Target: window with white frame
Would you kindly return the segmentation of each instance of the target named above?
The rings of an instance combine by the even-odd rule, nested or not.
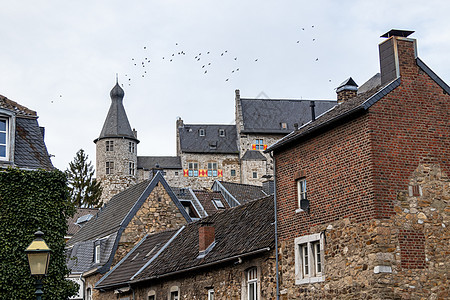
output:
[[[319,282],[325,280],[324,271],[324,243],[323,234],[320,233],[299,237],[295,239],[295,276],[296,284],[301,284]]]
[[[133,162],[129,162],[129,175],[135,175],[135,163]]]
[[[253,267],[247,270],[247,290],[248,300],[256,300],[258,299],[258,295],[257,280],[258,282],[257,273],[257,268],[255,267]]]
[[[100,263],[100,245],[96,245],[94,251],[94,261],[96,264]]]
[[[106,141],[106,151],[114,151],[114,141]]]
[[[7,160],[8,158],[8,139],[9,141],[8,130],[9,125],[8,123],[8,119],[4,118],[0,118],[0,160]]]
[[[214,300],[214,291],[213,289],[209,289],[208,292],[208,300]]]
[[[198,163],[196,162],[189,162],[188,165],[188,173],[189,177],[198,177]]]
[[[86,292],[87,298],[85,299],[89,300],[92,300],[92,290],[91,288],[87,288]]]
[[[114,162],[112,161],[107,161],[106,164],[106,174],[113,174],[114,172]]]
[[[199,136],[205,136],[205,129],[201,128],[202,129],[199,129],[198,133],[199,131]]]
[[[297,193],[298,209],[305,210],[309,206],[307,202],[308,201],[307,196],[306,178],[301,178],[296,180],[297,189]]]
[[[179,290],[177,286],[172,286],[169,292],[169,300],[179,300]]]
[[[225,129],[219,129],[219,136],[221,137],[225,137]]]
[[[255,142],[255,150],[264,150],[264,146],[263,139],[256,139]]]
[[[208,169],[207,171],[208,177],[217,177],[217,163],[215,162],[209,162],[208,165]]]
[[[135,143],[133,142],[129,142],[129,152],[131,153],[135,153]]]

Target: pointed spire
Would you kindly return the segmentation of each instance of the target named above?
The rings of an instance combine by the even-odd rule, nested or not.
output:
[[[94,140],[94,143],[101,139],[108,138],[126,138],[134,140],[139,143],[130,125],[123,105],[124,91],[120,86],[118,82],[118,77],[116,74],[116,84],[112,89],[110,93],[111,101],[111,105],[110,107],[100,135],[97,139]]]

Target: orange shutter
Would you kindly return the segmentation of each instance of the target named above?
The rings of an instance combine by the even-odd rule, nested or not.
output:
[[[256,145],[254,144],[252,144],[252,150],[256,150]]]
[[[183,175],[184,177],[188,177],[189,173],[189,170],[188,169],[184,169],[183,171]]]
[[[222,170],[218,170],[218,177],[223,177],[223,171]]]

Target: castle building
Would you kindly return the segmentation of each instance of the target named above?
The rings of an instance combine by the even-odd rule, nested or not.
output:
[[[103,189],[102,200],[105,204],[111,197],[130,186],[136,184],[137,180],[137,145],[139,142],[136,131],[131,129],[123,104],[124,92],[117,82],[110,93],[111,105],[99,137],[94,140],[96,147],[96,175]]]

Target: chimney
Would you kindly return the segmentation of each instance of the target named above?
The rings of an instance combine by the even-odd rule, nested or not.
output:
[[[408,66],[415,64],[415,60],[417,57],[417,51],[416,40],[414,39],[406,38],[415,31],[399,30],[393,29],[381,36],[388,39],[379,44],[380,67],[381,75],[381,84],[384,85],[394,80],[402,75],[407,75],[408,71]]]
[[[200,222],[199,233],[199,252],[203,252],[214,242],[215,238],[215,230],[213,226],[209,226],[213,224],[212,223],[206,222],[202,222],[201,224]]]
[[[349,77],[336,88],[337,98],[339,104],[343,103],[343,102],[356,96],[357,94],[358,86],[354,80],[350,77]]]

